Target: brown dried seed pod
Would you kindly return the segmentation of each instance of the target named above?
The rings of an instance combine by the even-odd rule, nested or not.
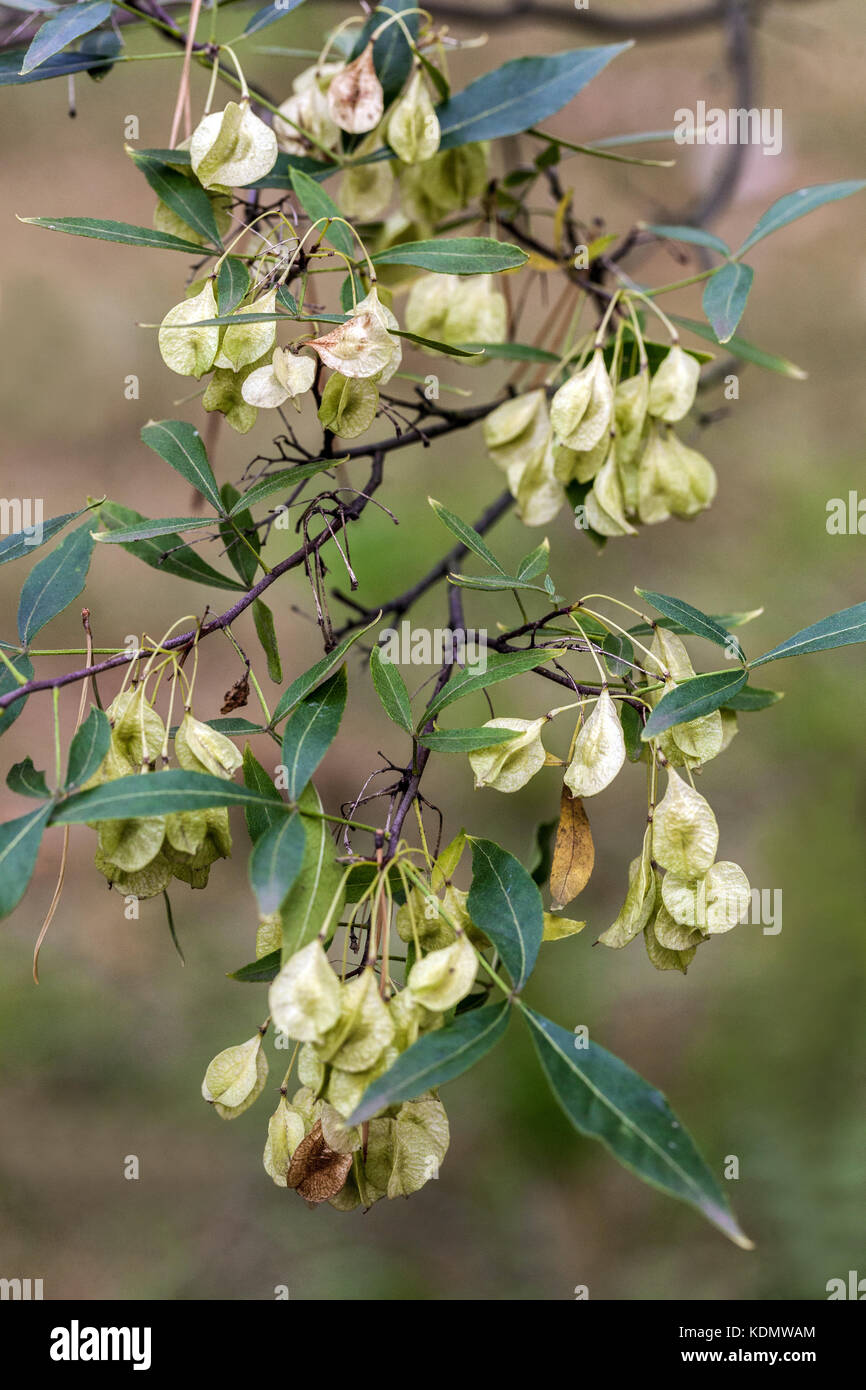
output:
[[[319,1203],[334,1197],[344,1187],[352,1166],[352,1155],[339,1153],[329,1147],[323,1138],[321,1121],[317,1120],[309,1134],[303,1139],[294,1152],[287,1172],[287,1187],[298,1191],[308,1202]]]
[[[568,787],[563,785],[561,797],[560,820],[557,828],[550,879],[550,890],[553,901],[561,908],[578,896],[588,882],[594,866],[594,846],[589,821],[581,799],[572,795]]]

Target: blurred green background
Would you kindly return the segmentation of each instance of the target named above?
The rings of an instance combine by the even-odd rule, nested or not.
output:
[[[208,894],[173,894],[186,968],[174,953],[158,899],[130,923],[91,865],[93,832],[74,826],[65,894],[42,955],[40,986],[30,980],[31,950],[58,872],[59,832],[48,834],[29,896],[3,928],[0,980],[0,1274],[44,1278],[46,1298],[262,1299],[285,1283],[293,1299],[569,1299],[581,1284],[597,1299],[822,1299],[827,1280],[864,1264],[864,1031],[862,650],[854,648],[766,668],[767,682],[788,692],[775,709],[741,719],[740,736],[701,780],[721,824],[720,856],[742,862],[754,886],[783,892],[782,933],[745,925],[701,950],[687,978],[653,972],[639,943],[623,953],[590,949],[618,908],[642,829],[643,769],[629,768],[591,808],[598,868],[579,905],[590,926],[581,937],[545,948],[530,1001],[570,1029],[580,1023],[664,1090],[718,1173],[729,1154],[741,1162],[729,1195],[758,1249],[746,1255],[574,1133],[549,1097],[520,1024],[480,1067],[445,1090],[453,1141],[440,1178],[410,1202],[381,1202],[367,1214],[314,1210],[271,1184],[261,1166],[268,1099],[227,1127],[199,1098],[200,1079],[212,1054],[248,1036],[266,1011],[263,993],[224,978],[252,955],[256,919],[242,856],[215,866]],[[148,224],[154,200],[123,151],[125,117],[138,115],[142,146],[167,144],[178,64],[131,64],[98,85],[78,79],[78,119],[67,119],[65,80],[3,91],[2,495],[43,496],[48,517],[102,493],[151,515],[187,511],[185,489],[137,439],[148,417],[201,414],[160,361],[151,324],[182,296],[184,258],[62,237],[16,223],[15,215],[92,214]],[[754,654],[808,622],[862,599],[863,537],[826,534],[826,501],[861,485],[866,398],[861,385],[866,294],[862,200],[829,206],[754,249],[757,282],[741,331],[808,370],[804,383],[741,367],[740,396],[708,431],[687,433],[716,463],[721,485],[712,512],[689,525],[672,522],[596,553],[562,515],[550,529],[556,586],[572,595],[598,589],[628,598],[634,584],[684,596],[710,612],[766,607],[743,639]],[[736,198],[713,228],[737,244],[775,197],[806,184],[862,175],[863,15],[857,0],[767,7],[753,35],[760,105],[784,110],[784,150],[776,159],[749,151]],[[471,519],[501,485],[475,431],[391,458],[382,498],[401,524],[371,509],[350,539],[362,600],[373,602],[411,583],[450,543],[425,506],[428,492]],[[676,107],[731,103],[720,31],[637,44],[548,126],[579,142],[627,131],[671,128]],[[639,169],[575,157],[562,167],[581,216],[622,232],[638,217],[666,220],[704,188],[722,151],[674,148],[676,170]],[[164,578],[116,549],[96,553],[86,594],[98,644],[116,644],[145,625],[153,636],[218,594]],[[473,790],[464,759],[440,759],[424,780],[428,795],[447,809],[446,834],[465,824],[527,857],[536,822],[557,812],[558,778],[545,772],[518,799]],[[376,707],[356,656],[345,732],[324,766],[319,788],[330,810],[355,792],[382,750],[401,762],[408,750]],[[498,24],[451,21],[460,35],[489,31],[487,51],[458,54],[451,71],[458,84],[515,54],[607,40],[569,25]],[[287,680],[315,660],[318,641],[303,580],[295,575],[275,604]],[[342,9],[311,3],[261,36],[261,43],[314,50]],[[196,712],[209,719],[240,670],[230,647],[213,639],[203,649]],[[50,701],[36,695],[4,740],[4,767],[30,752],[44,766]],[[219,479],[237,478],[253,454],[270,451],[271,422],[262,414],[252,436],[221,434],[214,458]],[[245,59],[251,74],[281,100],[304,60],[266,53]],[[535,716],[550,705],[548,688],[528,678],[496,712]],[[505,374],[436,364],[443,377],[483,400]],[[495,548],[514,559],[540,540],[509,517],[495,531]],[[660,283],[686,273],[663,250],[634,264],[636,275]],[[12,565],[0,573],[7,639],[23,572]],[[52,646],[81,642],[75,606],[45,632]],[[494,608],[469,599],[468,621],[493,626]],[[419,609],[414,621],[442,622],[442,594]],[[61,702],[67,734],[77,711],[77,688]],[[139,1156],[141,1180],[124,1180],[124,1158]],[[141,378],[140,400],[123,398],[127,374]],[[695,293],[682,293],[671,306],[695,315]],[[21,814],[21,803],[3,790],[3,817]],[[205,77],[194,74],[193,113],[204,100]],[[270,544],[275,559],[293,543],[283,531]],[[619,3],[618,11],[647,14],[653,5]],[[251,622],[237,632],[254,649]]]

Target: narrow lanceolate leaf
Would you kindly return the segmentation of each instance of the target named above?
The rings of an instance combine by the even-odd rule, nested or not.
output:
[[[36,769],[31,757],[27,756],[23,761],[16,764],[9,770],[6,780],[7,785],[11,791],[17,794],[41,800],[47,799],[51,794],[50,790],[47,785],[44,773]]]
[[[21,900],[32,876],[43,832],[51,811],[51,805],[42,805],[23,816],[0,825],[0,918],[7,916]]]
[[[725,344],[730,341],[742,316],[754,277],[754,272],[751,267],[737,262],[730,262],[707,281],[702,300],[702,307],[720,344]]]
[[[229,255],[221,264],[217,277],[217,303],[220,316],[230,315],[245,296],[250,284],[250,275],[246,264],[237,257]]]
[[[621,1060],[592,1041],[578,1049],[575,1036],[523,1005],[540,1062],[554,1095],[573,1125],[583,1134],[600,1140],[619,1161],[643,1180],[696,1207],[717,1228],[742,1249],[753,1247],[738,1225],[720,1185],[662,1095]]]
[[[259,537],[249,510],[240,508],[232,518],[221,521],[219,530],[230,563],[243,582],[245,590],[252,587],[258,574],[259,565],[257,557],[261,548]],[[229,514],[241,501],[241,495],[231,482],[225,482],[219,490],[223,510]],[[256,603],[253,607],[255,617]]]
[[[287,792],[290,799],[295,802],[315,771],[336,735],[345,707],[347,692],[346,666],[341,666],[339,670],[316,690],[305,696],[288,720],[284,728],[282,746],[282,759],[287,771]]]
[[[282,679],[282,669],[273,615],[269,607],[261,599],[254,599],[252,606],[253,617],[256,632],[266,657],[268,676],[275,683],[279,684]]]
[[[752,667],[783,658],[805,654],[849,644],[866,641],[866,601],[836,613],[796,633],[784,642],[751,662]]]
[[[219,514],[223,511],[222,499],[199,432],[191,423],[184,421],[165,420],[150,422],[142,428],[141,435],[143,442],[162,458],[208,500]]]
[[[194,242],[152,229],[116,221],[86,217],[62,217],[58,218],[33,217],[18,219],[22,222],[65,233],[145,248],[175,250],[201,257],[204,249]]]
[[[726,343],[727,352],[741,359],[795,380],[807,379],[808,373],[788,359],[766,351],[735,334]],[[673,321],[690,332],[712,343],[717,341],[714,333],[708,324],[676,315],[670,315]]]
[[[289,13],[301,4],[304,0],[275,0],[275,2],[267,4],[258,10],[248,21],[244,29],[244,35],[248,36],[255,33],[285,17]]]
[[[23,711],[27,697],[25,696],[0,709],[0,735],[2,735],[20,715]],[[4,661],[0,662],[0,698],[11,694],[21,686]],[[33,678],[34,670],[32,663],[26,655],[20,654],[7,658],[15,669],[27,682]]]
[[[510,974],[515,990],[521,989],[534,967],[543,936],[543,907],[538,888],[530,875],[515,857],[491,841],[472,837],[470,841],[473,859],[473,877],[467,901],[467,909],[472,920],[492,941]]]
[[[376,253],[371,258],[374,264],[408,265],[444,274],[469,275],[498,272],[519,267],[529,259],[527,253],[513,244],[486,237],[457,237],[442,239],[403,243]]]
[[[428,496],[428,502],[438,518],[466,548],[474,553],[498,573],[504,576],[506,572],[477,530],[448,509],[434,498]]]
[[[278,912],[300,871],[305,851],[305,835],[303,823],[298,815],[282,816],[280,822],[264,833],[255,843],[249,861],[249,877],[262,917]]]
[[[312,223],[319,222],[319,232],[335,249],[352,258],[359,252],[354,236],[345,222],[336,203],[315,179],[298,169],[291,169],[290,176],[292,188],[298,201]],[[338,219],[326,223],[319,219]]]
[[[97,504],[93,503],[74,512],[60,515],[41,522],[35,521],[10,534],[4,536],[0,542],[0,564],[32,555],[36,549],[50,540],[69,523]]]
[[[186,225],[203,237],[212,246],[221,250],[221,240],[211,201],[204,189],[198,182],[188,178],[177,169],[127,145],[127,150],[135,165],[140,170],[155,193]]]
[[[426,732],[418,736],[418,743],[436,752],[443,753],[468,753],[509,741],[521,736],[519,730],[480,728],[459,728]]]
[[[441,1085],[465,1072],[491,1050],[505,1033],[510,1013],[510,1004],[505,1001],[499,1004],[487,1006],[459,1016],[439,1030],[426,1034],[404,1052],[390,1069],[368,1087],[359,1105],[346,1123],[354,1125],[370,1118],[386,1107],[417,1096],[432,1087]]]
[[[443,708],[459,699],[517,675],[533,670],[547,661],[562,655],[562,649],[545,648],[505,654],[488,652],[486,669],[482,670],[477,666],[462,668],[453,675],[447,684],[426,710],[419,723],[420,728],[437,715]]]
[[[255,806],[269,809],[276,804],[260,793],[218,777],[175,769],[149,774],[134,774],[73,795],[59,803],[52,816],[52,823],[69,824],[105,819],[120,819],[157,816],[177,811],[206,809],[212,807],[238,805],[244,807]],[[287,813],[292,809],[280,800],[283,813]]]
[[[330,652],[301,675],[295,679],[280,698],[271,720],[272,727],[277,724],[310,691],[314,689],[335,666],[339,665],[351,645],[379,621],[381,612],[368,625],[345,638]]]
[[[36,565],[27,578],[22,589],[18,612],[18,631],[21,644],[28,646],[39,631],[78,597],[84,587],[93,548],[93,540],[88,522],[61,541],[59,546]]]
[[[219,572],[207,563],[196,550],[186,545],[177,533],[156,532],[157,537],[121,542],[123,548],[149,566],[171,575],[231,591],[244,591],[248,586]],[[107,529],[101,535],[106,538],[110,530],[126,530],[157,525],[134,510],[110,501],[102,504],[99,509],[100,524]]]
[[[229,716],[217,718],[206,721],[211,728],[230,737],[239,737],[247,735],[266,733],[266,728],[242,717]]]
[[[730,256],[730,248],[721,238],[701,228],[682,225],[668,225],[639,223],[643,229],[651,232],[660,237],[684,242],[697,245],[716,250],[722,255],[726,257]]]
[[[726,701],[724,708],[736,711],[747,712],[755,712],[769,707],[784,698],[784,692],[750,686],[745,686],[735,695]]]
[[[454,573],[449,573],[448,578],[451,583],[459,587],[491,592],[512,591],[516,590],[548,593],[547,587],[530,583],[513,576],[502,575],[484,576],[470,576]]]
[[[301,482],[320,473],[331,470],[344,460],[335,457],[297,466],[261,479],[242,495],[230,514],[233,516],[279,493],[286,495]]]
[[[207,528],[215,525],[214,519],[191,516],[153,519],[142,518],[137,522],[94,533],[93,539],[100,542],[127,546],[133,542],[150,540],[156,537],[166,537],[166,549],[177,532]]]
[[[85,783],[97,770],[108,751],[111,737],[111,727],[107,715],[101,710],[93,706],[87,717],[76,732],[70,745],[65,786],[70,789]]]
[[[685,723],[706,715],[728,704],[746,684],[748,672],[740,667],[735,667],[731,670],[710,673],[685,680],[663,696],[653,711],[641,733],[641,739],[645,742],[675,725]]]
[[[550,890],[553,903],[558,907],[564,907],[583,891],[592,874],[595,854],[592,834],[588,818],[581,798],[573,796],[569,788],[563,784],[561,796],[560,815],[557,825],[550,870]]]
[[[314,939],[323,928],[330,913],[327,935],[328,941],[332,937],[339,919],[344,897],[341,888],[343,870],[334,860],[334,844],[330,834],[331,825],[319,814],[303,814],[323,811],[322,801],[311,781],[298,800],[298,807],[305,830],[306,841],[301,870],[281,909],[283,962]]]
[[[259,800],[246,805],[244,809],[247,830],[251,841],[254,845],[267,831],[279,823],[284,817],[286,807],[282,797],[271,778],[247,745],[243,754],[243,777],[246,788],[258,795]]]
[[[520,562],[517,568],[517,577],[523,581],[528,581],[543,573],[549,568],[550,552],[549,542],[546,540],[526,555]]]
[[[542,121],[562,108],[614,58],[630,47],[629,43],[566,51],[552,56],[516,58],[478,79],[436,109],[441,131],[441,151],[468,143],[512,135]]]
[[[250,983],[269,983],[276,977],[281,967],[281,954],[280,950],[275,950],[260,958],[251,962],[234,972],[229,973],[228,978],[241,982]]]
[[[22,76],[30,73],[48,59],[62,51],[66,46],[94,29],[110,15],[112,8],[111,0],[85,0],[87,2],[64,6],[63,10],[43,24],[33,39],[21,65]]]
[[[404,680],[395,663],[383,656],[381,647],[375,646],[371,652],[370,665],[373,684],[381,704],[388,715],[398,726],[411,734],[413,727],[409,694]]]
[[[113,57],[96,54],[92,49],[78,52],[60,53],[40,64],[38,68],[24,75],[20,74],[20,66],[25,54],[25,49],[20,49],[0,54],[0,85],[22,85],[85,71],[93,74],[105,72],[113,65]]]
[[[715,644],[735,652],[740,660],[745,660],[742,648],[738,640],[715,619],[707,615],[700,610],[680,599],[636,587],[635,592],[640,596],[648,600],[657,611],[681,624],[686,631],[702,637]]]
[[[866,187],[866,180],[850,180],[804,187],[777,200],[759,220],[754,229],[736,254],[740,256],[759,241],[782,227],[829,202],[845,198]]]

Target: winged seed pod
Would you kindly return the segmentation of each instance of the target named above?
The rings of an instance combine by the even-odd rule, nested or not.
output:
[[[604,435],[592,449],[579,451],[573,450],[562,444],[555,444],[554,449],[554,472],[558,480],[564,485],[573,480],[583,483],[591,481],[608,458],[611,444],[609,435]]]
[[[315,77],[316,69],[308,69],[293,81],[293,95],[280,104],[280,115],[275,115],[273,127],[279,149],[290,155],[304,156],[323,146],[330,150],[338,149],[340,142],[340,130],[331,114],[326,93],[328,83],[336,71],[342,70],[342,64],[326,65]]]
[[[645,365],[638,373],[619,382],[614,392],[614,420],[616,432],[616,454],[617,464],[620,469],[627,469],[635,460],[639,452],[647,415],[650,390],[649,370]],[[636,506],[636,498],[631,509]]]
[[[165,816],[105,820],[99,822],[98,843],[100,853],[106,861],[127,872],[135,872],[145,868],[160,852],[165,835]]]
[[[371,221],[379,217],[390,201],[394,186],[394,176],[390,162],[382,161],[375,163],[351,165],[343,173],[340,183],[338,204],[344,215],[350,220]],[[375,131],[370,139],[370,148],[366,150],[367,141],[357,150],[359,158],[375,149],[379,142]]]
[[[361,1148],[362,1144],[361,1126],[347,1126],[343,1117],[330,1103],[324,1102],[320,1116],[323,1137],[329,1148],[338,1153],[350,1154]]]
[[[629,864],[629,884],[624,903],[613,923],[597,940],[612,949],[619,949],[627,945],[646,927],[657,905],[657,882],[652,866],[652,826],[648,825],[644,836],[641,855]]]
[[[398,910],[396,916],[396,927],[399,937],[408,944],[416,939],[423,950],[429,952],[451,945],[456,939],[455,927],[440,914],[432,899],[426,896],[416,886]],[[392,1010],[397,998],[404,999],[406,991],[391,1002]],[[463,927],[464,923],[458,916],[456,925]],[[454,915],[442,902],[444,907],[450,917]],[[404,1009],[406,1004],[401,1004],[400,1009]]]
[[[558,513],[567,500],[563,486],[556,477],[552,434],[546,444],[536,451],[521,471],[515,487],[515,469],[509,471],[509,484],[514,494],[520,519],[525,525],[534,526],[547,525]]]
[[[239,103],[229,102],[224,111],[206,115],[193,133],[190,143],[190,160],[193,171],[203,186],[208,189],[215,186],[233,188],[247,186],[269,173],[277,159],[278,147],[275,132],[250,110],[249,99],[243,96]]]
[[[356,438],[367,430],[375,418],[379,401],[379,390],[372,380],[346,377],[341,372],[333,372],[325,385],[318,410],[318,418],[322,425],[338,437],[349,439]]]
[[[663,903],[658,908],[653,920],[653,930],[656,943],[666,950],[677,952],[687,951],[700,944],[706,937],[700,930],[680,923],[674,918]]]
[[[450,1136],[448,1119],[442,1102],[430,1095],[402,1104],[394,1120],[392,1156],[392,1164],[386,1189],[388,1199],[410,1195],[418,1191],[430,1180],[437,1177],[439,1169],[449,1146]]]
[[[356,306],[355,313],[359,315],[370,314],[381,327],[392,334],[399,329],[399,323],[396,316],[388,306],[380,302],[378,290],[374,283],[363,299]],[[399,337],[393,337],[392,342],[392,351],[388,364],[373,378],[378,385],[386,384],[399,368],[402,362],[402,344]]]
[[[159,350],[165,364],[177,374],[199,378],[212,369],[219,346],[219,326],[192,326],[219,315],[212,280],[208,279],[200,293],[172,307],[162,321],[158,335]]]
[[[269,322],[229,324],[226,328],[218,354],[215,360],[215,366],[237,371],[256,362],[273,351],[276,339],[276,321]],[[243,303],[234,310],[233,317],[241,317],[248,314],[271,314],[275,312],[277,288],[274,287],[249,303]]]
[[[622,728],[613,699],[605,687],[601,693],[591,714],[582,727],[576,739],[572,758],[564,777],[565,784],[576,798],[600,793],[613,781],[624,764],[626,757],[625,743]]]
[[[342,999],[339,980],[329,964],[318,937],[292,956],[283,966],[271,985],[269,992],[269,1009],[275,1025],[289,1037],[299,1041],[320,1043],[340,1017]]]
[[[705,876],[694,881],[688,881],[670,872],[665,875],[662,884],[662,896],[665,908],[675,922],[688,929],[695,929],[711,935],[725,933],[746,919],[750,903],[750,886],[744,871],[732,861],[719,861],[711,866]]]
[[[394,1027],[389,1010],[379,991],[378,979],[370,965],[363,972],[340,987],[340,1013],[332,1026],[320,1039],[315,1041],[316,1052],[320,1059],[345,1072],[367,1071],[377,1063],[393,1038]]]
[[[287,1186],[296,1190],[309,1203],[320,1203],[337,1195],[345,1184],[352,1166],[352,1155],[337,1153],[328,1146],[323,1135],[321,1120],[317,1119],[310,1131],[297,1147],[292,1157],[287,1174]]]
[[[277,1186],[287,1187],[287,1174],[293,1154],[305,1136],[305,1126],[303,1116],[286,1101],[285,1097],[281,1097],[276,1110],[269,1120],[267,1138],[263,1154],[263,1163],[265,1170]]]
[[[325,364],[346,377],[361,378],[376,378],[390,367],[400,351],[399,342],[387,330],[378,317],[370,311],[354,316],[319,338],[311,340],[307,345],[314,350]]]
[[[667,767],[668,782],[665,795],[655,810],[653,822],[652,855],[654,859],[661,867],[689,880],[703,876],[714,862],[718,841],[718,826],[709,804],[703,796],[680,778],[673,768]]]
[[[174,867],[163,853],[159,853],[141,870],[132,872],[121,870],[117,865],[107,861],[98,848],[94,857],[94,866],[107,879],[109,885],[125,896],[133,896],[140,900],[151,898],[163,892],[170,882],[174,873]]]
[[[674,423],[684,418],[694,403],[700,372],[700,365],[697,360],[678,345],[674,344],[653,376],[649,392],[648,407],[649,414],[668,423]]]
[[[286,349],[274,347],[270,365],[256,368],[244,380],[242,388],[243,399],[252,406],[271,409],[291,401],[296,410],[300,410],[299,396],[311,389],[316,375],[316,363],[314,359],[306,355],[292,353]]]
[[[403,163],[413,165],[431,159],[438,150],[440,139],[440,127],[421,67],[417,64],[402,97],[395,103],[387,124],[387,141]]]
[[[421,276],[414,282],[407,301],[405,319],[407,329],[420,336],[435,339],[450,346],[471,343],[501,343],[507,335],[507,307],[503,294],[494,288],[492,275],[464,276],[444,275],[433,272]],[[464,365],[480,365],[483,358],[466,358]],[[421,349],[431,355],[441,355],[430,349]]]
[[[545,445],[550,433],[550,427],[545,394],[541,388],[503,402],[485,418],[482,425],[483,435],[489,456],[501,468],[509,473],[515,465],[521,470],[536,452]]]
[[[648,957],[653,967],[660,971],[677,970],[686,975],[688,966],[694,957],[696,950],[696,945],[680,950],[672,950],[662,945],[656,934],[654,921],[649,921],[644,930],[644,939]]]
[[[205,1100],[214,1105],[217,1112],[224,1119],[236,1118],[252,1105],[264,1088],[268,1074],[268,1062],[262,1046],[263,1040],[261,1033],[257,1033],[254,1037],[242,1044],[228,1048],[216,1056],[208,1065],[202,1086],[202,1094]]]
[[[198,720],[187,710],[175,736],[175,754],[181,767],[188,771],[206,772],[214,776],[230,778],[243,762],[242,755],[229,738]]]
[[[443,1012],[451,1008],[469,993],[477,972],[477,958],[475,950],[465,934],[461,934],[452,945],[432,952],[414,964],[409,973],[407,983],[414,999],[434,1012]]]
[[[202,397],[202,407],[209,412],[217,411],[223,415],[232,429],[239,434],[246,434],[254,426],[258,414],[257,409],[246,401],[243,395],[245,380],[257,364],[252,364],[238,372],[225,368],[215,368]]]
[[[625,515],[625,500],[616,460],[615,443],[611,442],[605,463],[596,475],[592,489],[585,499],[587,521],[592,529],[605,536],[617,536],[627,534],[636,534],[636,528],[631,525]]]
[[[533,721],[513,718],[498,718],[485,722],[484,728],[514,730],[521,736],[508,742],[477,750],[469,754],[469,761],[475,776],[476,790],[486,786],[509,794],[523,787],[545,764],[546,754],[541,738],[541,731],[548,721],[544,716]]]
[[[146,697],[144,685],[140,685],[119,695],[109,708],[108,714],[112,727],[112,747],[122,760],[132,765],[133,770],[154,765],[161,753],[165,738],[165,726],[160,716]]]
[[[546,942],[564,939],[579,932],[585,928],[587,922],[564,918],[561,914],[550,911],[543,911],[543,935],[542,940]]]
[[[703,455],[685,445],[664,425],[653,430],[640,461],[638,473],[638,512],[641,522],[654,524],[668,519],[672,514],[684,518],[691,517],[711,504],[717,490],[717,479],[711,464]]]
[[[328,105],[332,119],[340,129],[350,134],[362,134],[370,131],[381,122],[384,109],[384,93],[375,70],[372,40],[366,46],[362,53],[333,77],[328,88]]]
[[[708,762],[722,750],[723,728],[721,712],[713,711],[706,715],[671,727],[660,736],[659,745],[668,760],[679,766],[686,760],[692,765]],[[655,630],[650,650],[672,677],[672,681],[666,681],[663,690],[649,693],[647,698],[652,707],[680,681],[694,677],[695,673],[687,651],[681,639],[669,630],[659,625]]]
[[[559,441],[574,450],[589,450],[609,431],[613,412],[613,390],[604,360],[603,351],[598,347],[585,367],[571,376],[556,392],[551,402],[550,419]]]

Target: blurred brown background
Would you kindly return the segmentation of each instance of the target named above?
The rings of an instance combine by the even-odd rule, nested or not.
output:
[[[30,979],[31,948],[56,878],[59,832],[48,834],[29,896],[3,928],[0,982],[0,1274],[44,1278],[46,1298],[259,1299],[286,1283],[293,1299],[569,1299],[585,1283],[593,1299],[824,1298],[826,1281],[864,1264],[863,650],[852,648],[766,669],[767,682],[789,692],[774,710],[741,718],[740,736],[702,780],[721,825],[720,856],[742,862],[754,886],[784,891],[784,927],[777,937],[743,926],[702,950],[687,978],[653,972],[639,944],[620,954],[590,949],[618,908],[642,828],[643,771],[631,767],[592,807],[598,869],[580,904],[591,925],[582,937],[545,948],[531,1002],[570,1029],[579,1022],[663,1089],[717,1171],[735,1153],[742,1174],[729,1193],[758,1250],[743,1255],[683,1207],[648,1189],[572,1130],[549,1097],[520,1024],[476,1071],[446,1088],[453,1143],[439,1180],[410,1202],[381,1203],[366,1215],[313,1211],[271,1184],[260,1167],[268,1100],[228,1127],[199,1099],[200,1078],[213,1053],[248,1036],[265,1012],[263,993],[223,978],[252,955],[256,919],[242,856],[215,866],[208,894],[173,894],[186,968],[173,951],[158,899],[131,923],[92,866],[93,832],[75,827],[66,892],[43,953],[39,988]],[[146,328],[181,297],[185,259],[50,234],[14,221],[20,215],[90,214],[149,224],[154,198],[123,152],[124,117],[139,115],[142,146],[167,144],[178,64],[153,62],[119,68],[100,84],[78,78],[78,119],[67,119],[65,80],[3,91],[2,495],[43,496],[48,517],[104,494],[153,516],[187,511],[186,489],[137,439],[146,419],[200,412],[176,403],[194,383],[169,375]],[[757,279],[741,332],[809,370],[803,383],[741,367],[740,397],[699,441],[720,474],[714,510],[690,525],[671,522],[595,553],[562,515],[550,529],[556,587],[571,594],[599,589],[628,598],[633,584],[685,596],[708,611],[767,608],[743,639],[754,654],[823,615],[863,599],[863,537],[826,534],[826,501],[861,486],[866,399],[862,387],[866,278],[862,196],[824,208],[755,248]],[[737,245],[774,198],[804,184],[863,176],[862,93],[866,37],[859,0],[768,6],[753,34],[758,104],[784,110],[784,149],[775,159],[750,150],[736,198],[713,228]],[[428,492],[471,519],[501,484],[474,430],[433,449],[393,456],[381,498],[400,518],[400,531],[372,509],[351,538],[363,601],[375,602],[413,581],[449,544],[428,516]],[[723,35],[718,29],[637,44],[548,126],[580,142],[628,131],[671,128],[676,107],[732,103]],[[664,219],[700,194],[724,150],[647,148],[678,155],[675,170],[632,168],[576,157],[562,167],[581,214],[622,232],[638,217]],[[116,644],[145,625],[153,636],[210,598],[221,610],[229,596],[162,577],[117,549],[96,553],[87,592],[98,644]],[[465,822],[526,857],[536,821],[556,813],[556,776],[541,774],[519,799],[474,792],[464,759],[439,759],[426,791],[448,808],[447,833]],[[353,794],[383,749],[400,761],[408,750],[372,703],[359,658],[350,664],[350,717],[319,783],[329,808]],[[489,46],[453,60],[455,86],[513,55],[601,41],[563,4],[569,23],[451,21],[461,35],[488,29]],[[274,603],[287,680],[316,659],[317,632],[290,604],[311,605],[297,575]],[[341,9],[311,3],[259,37],[260,44],[315,50]],[[37,695],[4,740],[4,768],[27,753],[46,765],[50,701]],[[212,718],[239,668],[226,642],[204,646],[196,713]],[[275,431],[263,414],[250,437],[221,436],[215,471],[234,480]],[[244,65],[281,99],[305,59],[247,54]],[[494,365],[473,373],[450,364],[437,370],[482,400],[505,375]],[[516,558],[542,537],[509,518],[496,529],[494,548]],[[549,697],[529,678],[500,713],[537,715]],[[27,561],[0,571],[7,640]],[[689,272],[660,251],[634,271],[657,284]],[[80,643],[76,605],[39,639],[53,647]],[[494,609],[469,599],[469,621],[492,625]],[[414,620],[441,622],[441,593]],[[140,376],[141,400],[124,400],[124,377]],[[618,2],[617,12],[645,15],[661,5]],[[125,30],[134,49],[155,52],[159,42]],[[68,731],[77,709],[77,688],[62,697]],[[3,789],[3,817],[21,814],[23,804]],[[128,1154],[140,1157],[140,1181],[123,1179]],[[672,306],[694,316],[699,301],[687,291]],[[220,22],[224,38],[242,28],[233,9]],[[270,542],[275,559],[292,543],[284,531]],[[194,112],[206,79],[194,74]],[[251,622],[237,631],[254,648]]]

